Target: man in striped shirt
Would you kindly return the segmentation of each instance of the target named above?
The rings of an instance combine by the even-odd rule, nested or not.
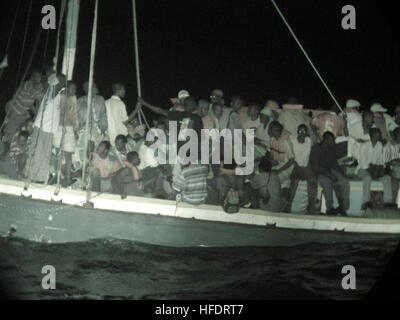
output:
[[[7,113],[5,121],[3,140],[3,152],[4,154],[8,152],[10,144],[14,135],[18,132],[25,122],[25,121],[31,117],[30,112],[35,113],[35,101],[39,105],[44,94],[44,90],[42,82],[42,77],[40,72],[35,70],[32,73],[30,80],[28,80],[21,85],[11,100],[6,105],[6,111]]]
[[[207,184],[208,170],[207,166],[199,164],[188,164],[190,165],[183,166],[173,183],[173,187],[177,192],[181,194],[182,201],[193,205],[198,205],[202,204],[206,201],[207,195]]]

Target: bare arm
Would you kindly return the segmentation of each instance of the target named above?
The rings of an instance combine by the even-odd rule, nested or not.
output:
[[[149,103],[145,101],[141,98],[139,96],[138,101],[138,102],[152,111],[158,114],[165,116],[167,116],[168,112],[168,111],[163,109],[156,106],[154,106]]]

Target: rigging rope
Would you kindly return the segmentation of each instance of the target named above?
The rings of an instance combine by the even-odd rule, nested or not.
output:
[[[48,46],[49,36],[50,33],[48,28],[47,31],[45,43],[45,47],[43,53],[42,66],[42,70],[44,70],[46,59],[47,50]]]
[[[22,62],[25,48],[26,41],[29,25],[31,13],[32,8],[33,0],[30,0],[30,2],[28,10],[27,18],[25,26],[24,36],[23,41],[20,58],[18,67],[17,72],[16,78],[15,91],[17,90],[19,81],[18,82],[21,69]]]
[[[88,96],[86,117],[85,136],[84,161],[83,165],[82,180],[83,185],[86,183],[87,197],[87,201],[91,200],[90,199],[90,174],[88,179],[88,183],[85,182],[86,178],[86,167],[87,165],[89,137],[89,130],[92,131],[91,128],[92,121],[89,120],[92,113],[92,104],[93,84],[94,66],[96,46],[97,34],[98,7],[98,0],[96,0],[95,5],[94,17],[92,33],[91,49],[90,66],[89,73]]]
[[[5,57],[6,59],[8,55],[9,45],[10,47],[12,37],[14,32],[17,19],[20,6],[22,0],[19,0],[17,8],[15,12],[15,13],[11,29],[9,37],[6,45],[5,52]],[[0,80],[2,76],[5,68],[2,68],[0,71]]]
[[[345,114],[343,110],[335,97],[325,82],[322,77],[313,63],[305,50],[297,37],[292,29],[281,11],[277,5],[274,0],[271,0],[272,3],[276,10],[288,29],[303,53],[313,69],[324,86],[333,100],[337,107],[338,107],[342,114]]]
[[[35,39],[35,40],[31,53],[27,66],[21,80],[19,84],[19,86],[21,86],[25,80],[30,69],[33,61],[33,59],[36,54],[36,53],[38,46],[39,41],[41,36],[42,28],[40,24],[39,24]]]
[[[142,97],[141,87],[140,72],[139,57],[138,42],[137,27],[136,6],[136,1],[132,0],[133,25],[134,29],[134,39],[135,59],[136,75],[137,89],[138,97]],[[142,109],[140,108],[138,113],[139,123],[142,124],[142,116],[148,129],[150,128],[150,127],[147,121],[144,113]]]

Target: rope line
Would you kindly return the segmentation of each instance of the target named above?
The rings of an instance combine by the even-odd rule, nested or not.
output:
[[[308,61],[320,80],[326,89],[336,105],[338,107],[342,114],[345,114],[343,110],[335,97],[329,88],[317,69],[313,63],[297,37],[292,29],[281,11],[277,5],[274,0],[270,0],[281,18],[293,37]]]
[[[31,13],[32,8],[33,0],[30,0],[30,2],[28,10],[27,18],[26,22],[25,27],[23,42],[22,46],[21,53],[18,66],[16,78],[15,91],[17,90],[19,81],[19,76],[21,71],[21,67],[24,53],[26,41],[29,25]]]

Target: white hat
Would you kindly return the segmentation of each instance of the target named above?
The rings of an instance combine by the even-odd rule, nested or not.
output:
[[[273,117],[273,111],[267,107],[264,107],[260,112],[260,114],[267,115],[265,116]]]
[[[373,112],[383,112],[383,113],[387,112],[387,109],[382,107],[382,105],[378,103],[373,103],[375,104],[372,104],[370,109],[372,113]]]
[[[354,99],[348,99],[346,102],[346,108],[359,108],[360,106],[360,102]]]
[[[186,90],[182,90],[178,92],[178,99],[182,99],[186,98],[190,96],[189,92]]]
[[[268,100],[265,105],[265,108],[269,109],[273,109],[274,110],[279,109],[279,105],[276,101],[272,100]]]

